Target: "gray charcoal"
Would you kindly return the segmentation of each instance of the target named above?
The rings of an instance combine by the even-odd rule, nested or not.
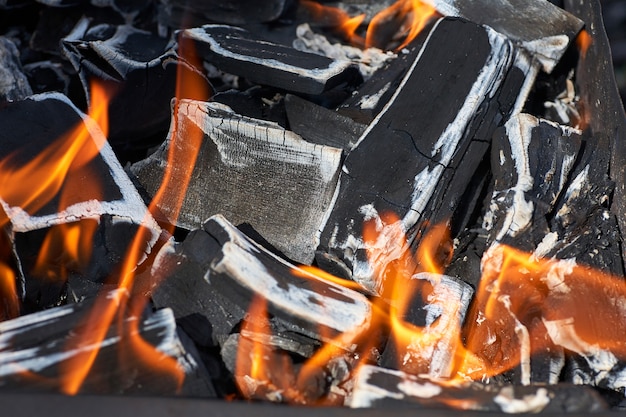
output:
[[[158,207],[167,217],[167,221],[189,230],[199,227],[205,219],[215,214],[222,214],[235,224],[247,223],[272,245],[295,261],[308,264],[313,260],[316,243],[315,235],[333,195],[340,169],[341,149],[307,143],[297,135],[273,123],[238,115],[219,103],[191,101],[183,101],[173,107],[174,115],[168,138],[162,146],[148,158],[133,165],[131,169],[149,195],[153,195],[160,186],[168,151],[173,142],[187,147],[190,152],[199,152],[195,167],[187,169],[180,168],[172,174],[179,177],[174,183],[182,182],[186,175],[191,175],[191,180],[181,213],[177,220],[173,218],[171,202],[165,198]],[[203,136],[200,150],[193,149],[182,138],[191,131]]]
[[[27,78],[24,74],[22,66],[20,62],[19,53],[14,43],[9,39],[5,37],[0,37],[0,101],[11,101],[22,100],[33,93]]]

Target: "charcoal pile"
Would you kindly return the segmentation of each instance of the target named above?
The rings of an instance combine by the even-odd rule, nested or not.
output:
[[[318,2],[309,0],[231,1],[206,0],[193,5],[177,0],[0,0],[0,249],[0,403],[11,393],[26,393],[18,403],[45,394],[95,396],[94,405],[111,396],[158,398],[166,409],[182,397],[239,409],[232,402],[375,409],[470,410],[506,413],[588,413],[626,408],[626,250],[621,237],[626,231],[626,120],[599,1],[446,0]]]

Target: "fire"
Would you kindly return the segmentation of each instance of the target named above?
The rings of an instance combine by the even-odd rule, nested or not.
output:
[[[582,30],[576,38],[576,44],[581,55],[583,59],[585,58],[588,50],[592,43],[592,38],[587,30]]]
[[[371,21],[364,37],[356,33],[365,19],[364,13],[351,18],[344,10],[335,7],[325,6],[310,0],[301,0],[300,4],[311,13],[313,20],[331,27],[346,40],[358,46],[373,47],[381,49],[389,49],[390,45],[395,44],[394,50],[400,50],[407,46],[421,31],[436,13],[435,8],[419,0],[400,0],[379,12]]]

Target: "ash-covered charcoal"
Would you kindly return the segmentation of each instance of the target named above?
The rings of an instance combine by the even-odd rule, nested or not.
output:
[[[455,354],[460,343],[460,330],[473,294],[472,288],[464,282],[448,276],[424,273],[413,275],[404,290],[412,296],[398,318],[420,330],[408,336],[400,332],[391,335],[380,360],[380,365],[386,368],[399,369],[413,375],[428,375],[434,378],[444,378],[452,376]]]
[[[220,0],[197,0],[192,3],[182,0],[160,0],[158,5],[159,13],[159,22],[164,26],[176,29],[181,28],[186,28],[203,24],[207,21],[237,25],[272,22],[278,19],[283,13],[289,4],[289,0],[269,0],[261,2],[250,0],[231,0],[226,3]]]
[[[507,37],[539,59],[544,70],[549,73],[559,61],[570,43],[582,28],[584,24],[582,20],[547,1],[535,0],[499,0],[495,3],[491,1],[459,0],[426,0],[445,16],[457,16],[479,24],[483,24],[492,28]]]
[[[155,153],[131,166],[131,171],[149,194],[153,195],[161,184],[166,158],[172,143],[176,143],[187,152],[199,153],[194,167],[180,167],[172,173],[177,179],[172,183],[181,183],[186,177],[191,179],[180,215],[175,221],[170,201],[165,198],[159,207],[169,222],[189,230],[199,227],[205,219],[215,214],[222,214],[236,224],[248,223],[271,244],[294,261],[309,264],[313,260],[316,243],[315,236],[325,211],[331,201],[339,173],[341,154],[340,149],[308,143],[297,135],[271,122],[241,116],[219,103],[182,100],[173,109],[174,114],[167,140]],[[202,142],[198,150],[185,137],[192,134],[201,135]]]
[[[366,130],[366,125],[356,122],[352,119],[342,115],[337,112],[318,105],[295,95],[288,94],[285,98],[285,106],[290,129],[307,141],[312,143],[334,147],[342,149],[347,153],[352,149],[361,135]]]
[[[523,250],[533,251],[541,242],[549,231],[548,218],[552,213],[569,180],[581,146],[580,131],[539,119],[527,114],[519,114],[514,116],[494,135],[491,162],[494,179],[494,187],[489,208],[483,219],[483,228],[489,232],[489,243],[496,242],[513,245]]]
[[[0,102],[21,100],[33,93],[27,78],[24,73],[19,57],[19,53],[16,46],[9,38],[2,36],[0,39]]]
[[[0,112],[0,124],[6,128],[0,133],[1,172],[3,181],[0,200],[20,252],[19,257],[40,262],[44,260],[61,268],[62,260],[74,256],[77,263],[83,265],[85,274],[95,274],[85,279],[103,280],[104,276],[122,256],[133,230],[142,225],[149,230],[142,248],[147,255],[161,233],[161,229],[148,213],[143,201],[122,168],[95,121],[82,113],[63,95],[55,93],[32,96],[24,100],[7,104]],[[88,250],[85,258],[78,254],[81,241],[63,243],[62,230],[83,238],[82,243]],[[37,246],[46,240],[49,250],[40,254],[28,242],[35,241]],[[37,307],[44,307],[66,301],[62,296],[60,301],[45,297],[45,304]],[[92,250],[91,235],[100,229],[94,241],[103,244],[93,248],[93,260],[89,254]],[[61,156],[76,157],[64,166],[56,158]],[[30,263],[21,265],[28,274],[38,267]],[[51,174],[59,166],[63,167],[56,171],[70,173],[56,177]],[[65,282],[57,282],[52,287],[64,287]],[[34,294],[30,301],[39,299],[39,295]]]
[[[439,188],[446,188],[450,179],[444,172],[457,158],[456,153],[465,151],[474,138],[470,135],[486,123],[492,125],[505,116],[499,111],[509,112],[510,108],[494,112],[493,118],[483,119],[482,112],[490,101],[498,102],[497,92],[517,55],[508,40],[491,30],[462,20],[445,18],[436,23],[426,43],[386,107],[369,126],[345,161],[334,203],[329,209],[323,226],[318,249],[318,263],[345,274],[375,293],[383,292],[384,283],[376,277],[366,257],[368,245],[363,240],[363,224],[367,221],[380,220],[382,224],[377,230],[383,237],[389,229],[401,229],[412,240],[411,231],[422,220],[422,215],[435,193],[438,201],[448,201],[440,195]],[[377,263],[382,269],[399,256],[401,251],[395,240],[393,246],[381,250]],[[482,157],[464,169],[456,166],[458,180],[467,185]],[[396,213],[400,219],[398,223],[385,225],[381,218],[389,212]],[[518,86],[525,83],[525,75],[519,78]],[[455,183],[454,190],[458,191],[459,185]]]
[[[156,277],[169,277],[154,289],[153,298],[157,306],[171,306],[177,318],[195,315],[206,319],[213,331],[214,340],[218,341],[231,332],[234,326],[247,316],[250,303],[256,297],[267,301],[267,312],[271,315],[272,328],[283,333],[292,333],[311,340],[329,342],[349,351],[354,345],[354,339],[368,331],[371,323],[372,308],[368,300],[361,294],[335,283],[317,277],[275,256],[245,236],[221,216],[213,216],[204,225],[202,230],[192,231],[182,243],[164,247],[158,255],[151,273]]]
[[[441,383],[402,372],[367,365],[359,368],[355,377],[355,385],[347,404],[353,408],[372,407],[376,408],[408,406],[432,409],[440,408],[466,410],[477,410],[510,414],[531,413],[590,413],[608,410],[607,402],[593,388],[567,384],[549,386],[491,385],[484,385],[476,382],[451,384]]]
[[[78,72],[88,100],[91,82],[95,80],[109,81],[116,90],[108,106],[109,122],[109,130],[108,139],[117,153],[122,150],[139,152],[155,144],[150,142],[154,134],[165,132],[170,121],[170,102],[176,95],[176,70],[184,70],[187,77],[186,82],[196,86],[198,91],[210,91],[209,83],[201,74],[179,57],[167,38],[127,25],[91,25],[87,19],[82,19],[75,28],[62,42],[64,54]],[[199,92],[197,98],[207,99]]]
[[[3,389],[70,393],[75,389],[81,394],[181,395],[209,397],[216,397],[211,381],[211,377],[203,367],[193,344],[179,336],[172,311],[164,309],[148,313],[143,317],[125,317],[119,321],[115,320],[110,328],[104,328],[102,341],[97,338],[97,325],[104,325],[99,320],[87,321],[96,305],[102,305],[102,301],[117,304],[123,297],[119,291],[108,293],[107,299],[92,300],[77,304],[53,308],[0,323],[0,385]],[[72,377],[79,381],[83,365],[87,372],[83,382],[74,387]],[[140,343],[145,343],[144,350],[134,350]],[[92,353],[97,355],[91,365],[88,358]]]
[[[292,47],[268,41],[239,27],[220,25],[205,25],[198,28],[188,29],[182,32],[182,38],[192,40],[196,46],[199,55],[207,62],[215,66],[223,72],[240,76],[252,82],[296,93],[318,95],[329,89],[342,85],[358,85],[363,79],[357,67],[348,61],[335,60],[316,54],[298,51]]]

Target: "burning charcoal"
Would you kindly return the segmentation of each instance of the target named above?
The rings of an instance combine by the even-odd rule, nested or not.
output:
[[[14,43],[6,37],[0,37],[0,101],[12,101],[21,100],[33,93],[28,81],[22,70],[18,51]]]
[[[351,150],[356,143],[361,134],[365,131],[366,126],[356,122],[336,112],[317,105],[311,102],[294,95],[287,95],[285,98],[285,104],[291,130],[303,137],[308,142],[340,148],[347,152]]]
[[[608,142],[610,150],[610,177],[616,184],[612,205],[612,209],[618,220],[621,236],[625,236],[626,226],[626,167],[625,156],[626,120],[623,104],[620,99],[616,84],[614,70],[611,64],[611,51],[602,20],[601,7],[599,1],[577,2],[568,0],[564,2],[565,9],[582,19],[587,23],[585,30],[580,36],[581,54],[576,71],[576,90],[580,92],[581,99],[588,124],[585,128],[593,142],[598,141],[604,143]],[[621,251],[622,260],[626,263],[626,245],[621,244]]]
[[[221,104],[182,100],[175,108],[167,141],[150,157],[133,165],[130,169],[150,195],[154,194],[160,185],[167,153],[175,135],[189,135],[193,128],[202,137],[201,149],[193,149],[189,144],[186,152],[200,153],[194,169],[181,167],[173,174],[179,177],[175,182],[181,183],[188,177],[192,178],[176,225],[188,229],[196,228],[210,215],[221,213],[237,224],[247,223],[279,250],[293,260],[309,264],[314,258],[315,236],[334,191],[338,175],[341,153],[340,149],[311,144],[274,123],[240,116]],[[169,222],[175,222],[167,200],[159,208],[167,217]]]
[[[111,270],[122,255],[130,239],[129,235],[139,226],[145,226],[149,231],[141,249],[148,254],[162,231],[148,213],[143,201],[120,165],[95,121],[82,113],[63,95],[56,93],[34,95],[23,101],[7,104],[0,112],[0,125],[8,127],[0,133],[1,169],[3,181],[0,201],[7,217],[13,237],[24,259],[42,260],[47,256],[51,263],[74,256],[76,261],[82,264],[80,250],[71,248],[79,245],[80,240],[60,242],[54,238],[64,230],[69,234],[80,235],[84,244],[91,252],[93,243],[102,242],[92,251],[100,255],[85,272],[94,273],[93,280],[102,279],[107,270]],[[28,242],[37,242],[36,247],[46,238],[51,249],[45,253],[33,253],[34,248]],[[34,302],[39,308],[57,304],[58,300],[48,300],[44,305]],[[37,268],[35,263],[23,266],[26,273]],[[65,283],[57,281],[52,286],[58,289]],[[100,233],[91,242],[91,236],[97,229]],[[49,230],[54,232],[43,238],[43,232]],[[38,300],[38,289],[31,299]],[[21,191],[28,190],[28,195]]]
[[[300,51],[288,46],[272,43],[257,37],[241,28],[221,25],[205,25],[200,28],[188,29],[183,32],[183,38],[193,40],[198,50],[199,55],[222,71],[243,77],[254,83],[271,86],[292,92],[316,95],[344,83],[355,85],[362,81],[358,68],[348,61],[338,61],[319,55]]]
[[[209,376],[203,368],[193,345],[179,337],[172,311],[165,309],[149,314],[137,323],[137,317],[127,317],[124,321],[116,322],[103,336],[102,341],[91,343],[96,331],[88,332],[89,327],[95,328],[100,324],[97,319],[89,323],[90,311],[95,302],[91,301],[47,310],[0,323],[1,346],[0,353],[0,385],[5,389],[25,388],[30,391],[41,391],[74,392],[69,382],[71,377],[80,375],[80,366],[90,364],[84,354],[97,354],[92,366],[84,369],[88,372],[83,382],[75,389],[82,394],[160,394],[173,395],[177,394],[210,397],[215,395]],[[139,342],[147,344],[141,352],[133,351],[133,345]],[[111,304],[118,298],[120,293],[109,293]],[[173,366],[175,374],[170,374],[166,371]]]
[[[442,384],[405,373],[371,366],[364,366],[359,369],[355,379],[355,386],[347,404],[354,408],[374,407],[378,408],[403,405],[412,405],[421,408],[451,408],[465,410],[476,410],[509,413],[590,413],[602,411],[608,408],[607,404],[597,392],[587,387],[565,384],[550,386],[486,385],[475,383]]]
[[[204,0],[196,1],[192,4],[179,0],[160,0],[160,10],[159,17],[162,24],[169,27],[178,28],[205,23],[207,20],[215,22],[232,24],[236,25],[250,23],[270,22],[279,18],[286,7],[287,0],[272,0],[261,2],[250,0],[232,0],[227,3],[216,0]]]
[[[468,154],[467,164],[461,164],[470,144],[489,138],[496,124],[511,110],[527,76],[520,68],[510,66],[518,57],[507,40],[490,30],[461,20],[443,19],[435,25],[426,43],[386,107],[369,126],[345,161],[334,205],[328,210],[318,249],[318,263],[350,277],[375,293],[382,293],[384,284],[374,276],[366,258],[368,246],[362,239],[364,222],[377,220],[393,211],[400,217],[400,229],[411,238],[415,236],[414,227],[422,222],[449,216],[458,205],[458,199],[482,159],[482,155]],[[377,259],[382,268],[401,255],[395,243]],[[515,93],[499,90],[509,70],[516,81]],[[381,219],[380,231],[397,228],[397,224],[385,225]],[[534,77],[529,63],[527,68],[529,80]],[[503,108],[494,95],[504,100]]]
[[[192,231],[184,242],[166,247],[158,254],[153,273],[166,279],[154,290],[153,298],[157,306],[171,306],[178,318],[198,314],[206,318],[213,328],[214,337],[230,333],[235,325],[248,315],[248,309],[252,299],[256,297],[267,301],[267,308],[274,329],[310,340],[331,342],[344,349],[349,349],[353,344],[351,337],[362,334],[370,325],[372,311],[368,300],[361,294],[340,285],[317,277],[286,262],[267,251],[241,233],[221,216],[214,216],[205,223],[202,230]]]
[[[433,274],[422,273],[413,276],[405,291],[412,292],[410,304],[399,319],[420,330],[408,335],[399,331],[391,336],[381,359],[381,367],[398,369],[411,374],[427,374],[434,378],[451,377],[457,346],[460,342],[459,335],[460,329],[473,294],[473,290],[468,284],[450,277]]]
[[[69,36],[62,41],[63,51],[79,74],[88,99],[91,81],[95,79],[110,81],[116,86],[116,93],[109,103],[109,140],[116,151],[127,147],[134,151],[149,145],[142,143],[156,133],[164,132],[168,126],[170,114],[170,101],[176,94],[176,69],[189,66],[177,58],[176,54],[168,44],[168,40],[151,33],[125,25],[118,26],[104,25],[90,26],[87,20],[83,19]],[[197,86],[205,86],[208,92],[208,82],[193,70],[188,70],[187,75],[196,78]]]
[[[457,16],[479,24],[487,25],[511,39],[533,54],[542,64],[545,71],[550,72],[558,62],[572,40],[582,28],[584,23],[580,19],[547,1],[505,0],[499,0],[496,4],[490,1],[460,0],[428,0],[440,13],[446,16]]]

